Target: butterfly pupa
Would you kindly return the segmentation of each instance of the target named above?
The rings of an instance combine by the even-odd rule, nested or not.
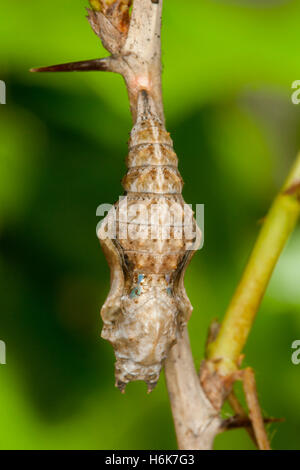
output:
[[[127,161],[128,171],[122,182],[125,192],[124,197],[117,202],[104,220],[98,235],[111,270],[111,290],[101,311],[103,322],[102,337],[110,342],[114,348],[116,359],[115,367],[116,385],[123,393],[128,382],[142,380],[147,382],[149,392],[155,387],[165,360],[169,351],[191,315],[192,307],[185,291],[183,280],[186,267],[200,242],[201,234],[193,217],[192,209],[185,204],[181,194],[183,182],[178,170],[178,160],[173,148],[173,142],[156,112],[154,104],[146,91],[141,91],[138,98],[138,110],[136,123],[131,131]],[[114,239],[107,235],[108,221],[114,218],[116,227]],[[192,237],[185,237],[187,224]]]

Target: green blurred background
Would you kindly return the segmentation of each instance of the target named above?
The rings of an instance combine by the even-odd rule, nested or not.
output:
[[[0,106],[0,261],[1,297],[0,338],[7,343],[7,365],[0,366],[0,448],[5,449],[175,449],[176,443],[163,375],[156,390],[148,397],[143,383],[130,384],[124,397],[114,387],[113,367],[114,358],[111,346],[100,338],[101,323],[99,311],[109,289],[109,271],[95,235],[97,206],[104,202],[113,203],[122,192],[120,181],[125,172],[126,143],[131,124],[125,87],[120,76],[105,73],[67,74],[29,74],[30,67],[104,56],[105,52],[85,19],[86,0],[19,1],[1,0],[0,55],[0,78],[7,84],[7,104]],[[259,230],[259,221],[265,214],[300,147],[300,108],[291,103],[291,83],[300,78],[299,23],[300,1],[200,0],[165,0],[163,22],[163,83],[167,122],[180,160],[180,170],[185,181],[184,196],[188,203],[205,203],[205,247],[195,257],[186,277],[186,287],[195,309],[189,327],[196,367],[200,366],[209,322],[216,317],[222,318]],[[300,232],[298,227],[285,250],[275,271],[247,345],[245,363],[255,368],[262,407],[266,414],[286,418],[285,423],[270,428],[273,449],[300,449],[300,368],[291,363],[291,342],[300,338]],[[245,430],[218,435],[215,449],[253,449]]]

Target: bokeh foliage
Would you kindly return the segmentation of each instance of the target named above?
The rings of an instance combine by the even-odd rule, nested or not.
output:
[[[7,104],[0,107],[0,263],[1,297],[0,338],[7,342],[7,366],[0,366],[0,449],[173,449],[176,444],[163,376],[155,392],[147,397],[144,384],[131,384],[123,397],[113,386],[113,356],[111,347],[99,337],[101,326],[99,311],[109,289],[109,272],[95,235],[96,207],[103,202],[114,202],[122,192],[120,180],[125,171],[126,143],[131,124],[125,87],[120,77],[105,73],[31,75],[27,69],[35,66],[104,56],[105,52],[83,16],[87,0],[65,0],[13,2],[1,0],[0,77],[7,85]],[[259,222],[279,188],[300,145],[300,109],[291,102],[291,84],[300,75],[299,34],[300,3],[296,1],[165,0],[163,26],[164,94],[168,127],[172,134],[180,161],[180,169],[185,181],[184,196],[188,203],[205,203],[205,247],[195,258],[187,273],[186,286],[195,309],[189,327],[195,361],[199,367],[209,322],[216,317],[221,318],[236,285],[259,228]],[[266,414],[286,417],[286,422],[271,429],[273,449],[299,449],[300,417],[300,368],[291,363],[291,342],[300,337],[300,233],[299,229],[290,241],[276,269],[247,346],[245,363],[255,367],[261,401]],[[215,448],[239,449],[253,448],[243,430],[218,436]]]

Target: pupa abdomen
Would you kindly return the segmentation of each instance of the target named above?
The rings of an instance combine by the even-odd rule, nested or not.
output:
[[[110,341],[114,348],[116,357],[115,373],[117,386],[123,391],[127,383],[134,380],[145,380],[150,391],[157,383],[164,360],[190,315],[192,308],[184,288],[183,280],[185,269],[199,241],[200,237],[192,211],[185,203],[181,195],[183,182],[177,168],[178,160],[173,148],[172,140],[158,117],[146,92],[141,92],[138,101],[138,116],[129,141],[129,154],[127,158],[128,172],[122,182],[126,194],[115,205],[103,222],[99,233],[99,237],[111,269],[111,291],[101,311],[104,324],[101,336]],[[114,237],[108,236],[108,229],[113,219],[115,230]]]

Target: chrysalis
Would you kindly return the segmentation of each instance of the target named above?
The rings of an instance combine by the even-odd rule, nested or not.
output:
[[[181,194],[183,182],[177,168],[178,162],[171,139],[155,110],[153,102],[145,90],[139,93],[137,121],[132,130],[129,145],[129,154],[127,158],[128,173],[122,181],[126,193],[114,207],[104,220],[98,234],[111,270],[111,290],[101,312],[104,324],[102,334],[114,347],[116,359],[115,367],[116,385],[123,392],[129,381],[144,380],[148,385],[148,391],[152,390],[158,381],[163,362],[173,344],[190,317],[192,307],[186,294],[183,281],[185,269],[200,241],[201,236],[190,207],[185,204]],[[113,237],[109,233],[113,224],[115,228]]]
[[[125,79],[130,97],[132,112],[135,123],[131,133],[127,163],[128,171],[123,180],[124,196],[114,206],[102,222],[98,235],[111,270],[111,290],[101,311],[103,322],[102,336],[113,345],[116,357],[115,371],[117,387],[124,392],[127,382],[144,379],[150,392],[158,381],[161,369],[169,351],[189,319],[192,307],[186,294],[183,281],[185,270],[194,252],[200,244],[201,234],[194,219],[192,209],[185,204],[181,194],[183,182],[177,168],[178,163],[171,138],[159,116],[163,115],[160,100],[160,19],[162,3],[155,0],[149,5],[150,17],[143,13],[143,2],[137,2],[130,17],[131,0],[92,0],[93,10],[89,10],[88,19],[93,29],[111,55],[105,58],[31,69],[35,72],[109,71],[120,73]],[[156,109],[154,102],[146,90],[138,91],[140,87],[151,88],[160,109]],[[144,44],[152,42],[157,52],[153,54]],[[141,34],[139,41],[135,41],[135,34]]]

